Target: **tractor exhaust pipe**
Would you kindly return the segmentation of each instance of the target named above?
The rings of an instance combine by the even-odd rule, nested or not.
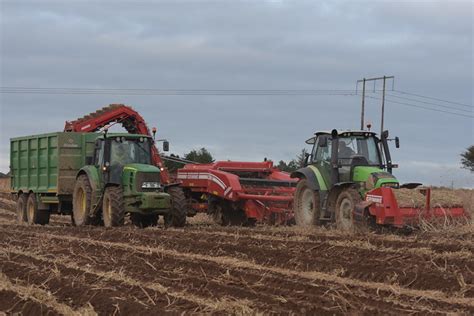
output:
[[[339,169],[338,152],[339,146],[338,133],[336,129],[333,129],[331,133],[332,139],[332,143],[331,164],[331,177],[332,183],[333,185],[339,182]]]

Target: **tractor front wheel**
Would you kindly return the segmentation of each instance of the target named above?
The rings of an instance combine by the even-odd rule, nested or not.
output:
[[[314,190],[310,188],[308,184],[308,180],[303,179],[298,182],[296,189],[294,203],[294,213],[296,224],[299,226],[314,226],[320,224],[320,205],[319,192]]]
[[[335,220],[337,229],[344,231],[355,231],[354,212],[355,208],[357,204],[361,202],[361,198],[358,191],[352,188],[348,188],[340,192],[336,201]]]
[[[113,186],[106,188],[104,193],[103,200],[102,211],[104,226],[107,227],[114,227],[123,226],[124,222],[125,215],[125,211],[123,197],[123,191],[121,187]]]
[[[180,187],[171,187],[166,191],[170,195],[172,204],[170,212],[164,216],[164,222],[166,227],[182,227],[186,225],[187,210],[188,204],[185,195],[183,191]]]

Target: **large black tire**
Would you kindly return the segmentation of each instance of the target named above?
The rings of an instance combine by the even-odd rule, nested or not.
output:
[[[114,227],[123,226],[124,222],[125,214],[125,210],[123,198],[123,188],[116,186],[106,187],[103,198],[102,211],[103,222],[105,227]]]
[[[158,221],[159,216],[155,214],[149,215],[145,215],[137,213],[132,213],[131,216],[131,220],[134,225],[141,228],[144,228],[152,226],[156,226]]]
[[[94,225],[98,224],[99,220],[97,216],[93,217],[91,216],[92,206],[92,188],[89,181],[88,177],[85,175],[80,175],[77,179],[75,185],[73,193],[73,206],[72,221],[73,225],[77,226]]]
[[[18,195],[18,198],[16,202],[16,209],[17,221],[19,224],[23,223],[27,223],[28,219],[27,218],[26,210],[27,198],[28,200],[28,195],[22,193]]]
[[[303,179],[298,182],[295,193],[294,204],[294,212],[296,225],[301,226],[313,226],[320,225],[321,221],[320,220],[321,214],[320,205],[320,201],[319,192],[314,190],[310,188],[308,184],[308,180]]]
[[[188,206],[187,200],[183,191],[181,187],[172,187],[167,190],[167,192],[171,197],[171,209],[169,213],[164,216],[164,222],[166,227],[184,227],[186,223],[187,210]]]
[[[50,216],[50,212],[47,210],[39,210],[38,208],[38,204],[36,200],[36,196],[33,192],[28,195],[27,203],[26,207],[27,219],[29,225],[36,224],[45,225],[49,223]]]
[[[336,200],[335,219],[337,229],[348,232],[356,230],[357,226],[354,220],[354,210],[357,204],[361,202],[361,197],[358,191],[352,188],[347,188],[340,192]]]

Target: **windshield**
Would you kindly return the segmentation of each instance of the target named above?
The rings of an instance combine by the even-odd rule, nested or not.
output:
[[[355,157],[362,157],[366,159],[368,165],[380,165],[380,161],[378,153],[378,149],[374,137],[355,136],[341,137],[339,139],[338,158],[340,164],[346,165],[351,164],[351,160]],[[314,147],[313,154],[315,161],[325,161],[330,162],[332,154],[332,142],[331,137],[324,135],[318,137],[318,140]]]
[[[150,143],[149,139],[144,137],[139,139],[126,139],[123,137],[114,138],[111,142],[111,164],[124,165],[134,163],[147,164],[151,164]]]
[[[351,162],[346,161],[356,157],[354,156],[364,157],[367,161],[369,165],[380,165],[380,161],[378,153],[378,149],[374,137],[354,136],[350,136],[348,137],[343,137],[339,138],[339,147],[338,156],[340,160],[341,158],[343,164]]]

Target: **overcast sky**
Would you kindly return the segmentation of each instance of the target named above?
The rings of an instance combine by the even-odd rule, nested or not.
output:
[[[393,159],[401,166],[395,173],[402,182],[415,181],[436,185],[474,186],[474,174],[460,169],[460,152],[474,143],[473,94],[473,3],[469,1],[223,1],[11,1],[1,0],[1,40],[0,87],[136,88],[179,89],[354,89],[357,78],[387,75],[395,75],[395,89],[456,102],[467,106],[421,98],[417,105],[459,113],[470,117],[460,116],[387,102],[385,125],[393,136],[400,136],[401,148],[392,150]],[[194,148],[207,147],[217,159],[260,160],[266,157],[276,160],[290,160],[305,146],[304,141],[316,131],[336,128],[359,128],[360,96],[161,96],[4,94],[0,95],[0,171],[7,171],[9,164],[9,137],[63,130],[64,122],[84,115],[110,103],[125,103],[137,109],[152,127],[157,125],[159,136],[171,141],[171,150],[180,155]],[[380,121],[380,100],[367,99],[367,116],[378,132]],[[392,101],[415,103],[399,97],[415,97],[390,91]],[[379,96],[370,91],[369,96]]]

